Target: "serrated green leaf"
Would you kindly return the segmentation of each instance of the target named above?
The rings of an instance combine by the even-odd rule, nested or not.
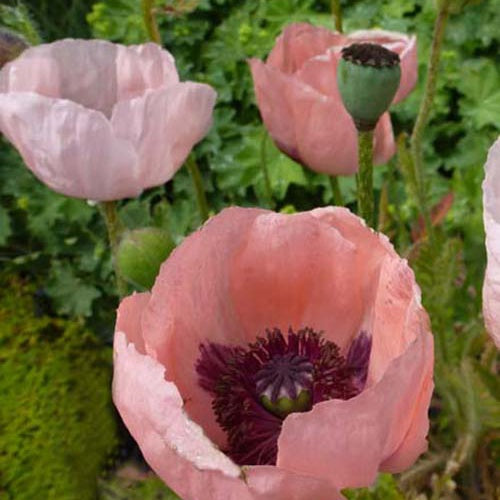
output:
[[[56,308],[60,314],[79,316],[90,316],[92,312],[92,304],[102,293],[94,286],[85,282],[75,274],[74,269],[69,264],[56,262],[52,268],[50,278],[46,288],[50,296],[53,300]]]

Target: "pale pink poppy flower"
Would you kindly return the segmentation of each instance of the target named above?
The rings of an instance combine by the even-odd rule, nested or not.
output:
[[[120,304],[115,334],[113,397],[120,414],[153,470],[185,500],[268,499],[329,500],[341,498],[341,488],[371,485],[379,471],[399,472],[409,467],[427,447],[428,408],[433,386],[433,341],[413,273],[384,236],[375,233],[347,209],[329,207],[290,216],[259,209],[228,208],[182,242],[163,265],[151,293],[134,294]]]
[[[53,190],[73,197],[104,201],[138,196],[144,189],[167,182],[181,166],[194,145],[204,137],[210,127],[216,94],[210,86],[192,82],[180,82],[173,58],[170,53],[153,43],[129,47],[100,40],[76,40],[68,39],[27,49],[20,57],[5,66],[0,72],[0,130],[18,150],[31,171]]]
[[[278,38],[265,63],[254,58],[250,62],[257,102],[264,123],[277,146],[288,155],[313,170],[331,175],[352,175],[358,169],[357,133],[351,117],[344,108],[338,89],[336,71],[342,48],[351,44],[365,42],[378,43],[400,55],[402,75],[400,85],[393,102],[398,102],[408,95],[417,82],[417,50],[416,37],[399,33],[379,30],[359,31],[346,35],[304,23],[289,25]],[[374,163],[379,164],[387,162],[395,152],[395,143],[389,113],[384,113],[377,124],[374,136]]]
[[[487,329],[496,345],[500,350],[500,136],[490,149],[485,167],[486,175],[483,184],[483,214],[486,238],[487,264],[483,288],[483,311]]]

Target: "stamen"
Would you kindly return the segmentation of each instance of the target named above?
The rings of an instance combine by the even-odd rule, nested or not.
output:
[[[338,346],[310,328],[306,328],[295,332],[290,328],[286,340],[280,329],[266,330],[266,336],[245,347],[234,347],[211,343],[200,344],[200,357],[196,364],[200,386],[213,395],[212,406],[217,421],[228,437],[228,454],[240,465],[271,464],[276,463],[277,443],[283,420],[291,413],[309,411],[315,403],[335,398],[348,399],[357,395],[365,386],[372,339],[363,331],[352,343],[345,359],[340,353]]]

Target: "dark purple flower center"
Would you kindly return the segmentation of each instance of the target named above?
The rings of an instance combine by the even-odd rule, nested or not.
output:
[[[200,386],[213,396],[212,405],[217,421],[227,434],[227,452],[239,465],[272,465],[276,463],[277,441],[283,420],[291,413],[309,411],[316,403],[330,399],[349,399],[360,393],[365,386],[371,349],[371,339],[364,331],[353,341],[345,357],[341,355],[338,346],[310,328],[306,328],[295,332],[290,328],[286,340],[280,329],[266,330],[266,337],[260,337],[246,347],[226,346],[209,342],[200,344],[200,356],[196,364]]]

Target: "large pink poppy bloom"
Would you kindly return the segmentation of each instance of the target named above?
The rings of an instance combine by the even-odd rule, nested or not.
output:
[[[433,341],[414,276],[406,261],[398,256],[385,236],[375,233],[345,208],[323,208],[291,216],[258,209],[228,208],[208,221],[201,229],[186,239],[162,266],[151,293],[136,294],[124,299],[119,307],[114,346],[113,400],[152,469],[185,500],[271,500],[329,500],[341,498],[340,488],[370,485],[379,471],[396,472],[408,468],[426,448],[427,412],[433,386]],[[292,404],[283,410],[282,401]]]
[[[154,43],[127,47],[100,40],[73,40],[69,39],[28,49],[0,71],[0,130],[15,146],[32,172],[49,187],[68,196],[105,201],[137,196],[146,188],[162,184],[171,178],[183,163],[195,143],[202,139],[210,127],[216,94],[210,86],[192,82],[180,82],[173,57]]]
[[[304,23],[289,25],[278,38],[265,63],[257,59],[251,59],[250,63],[258,107],[265,125],[277,146],[285,153],[313,170],[331,175],[352,175],[358,169],[357,133],[351,117],[344,108],[337,85],[337,66],[342,48],[353,43],[370,42],[380,44],[400,55],[402,73],[400,85],[393,102],[397,103],[407,96],[417,82],[417,49],[415,36],[410,37],[400,33],[379,30],[357,31],[347,36],[321,27],[317,27]],[[385,163],[395,154],[395,143],[389,114],[384,112],[377,125],[374,136],[374,160],[376,164]]]
[[[487,329],[496,345],[500,350],[500,136],[490,149],[485,167],[486,175],[483,184],[483,214],[486,237],[487,264],[483,289],[483,311]]]

